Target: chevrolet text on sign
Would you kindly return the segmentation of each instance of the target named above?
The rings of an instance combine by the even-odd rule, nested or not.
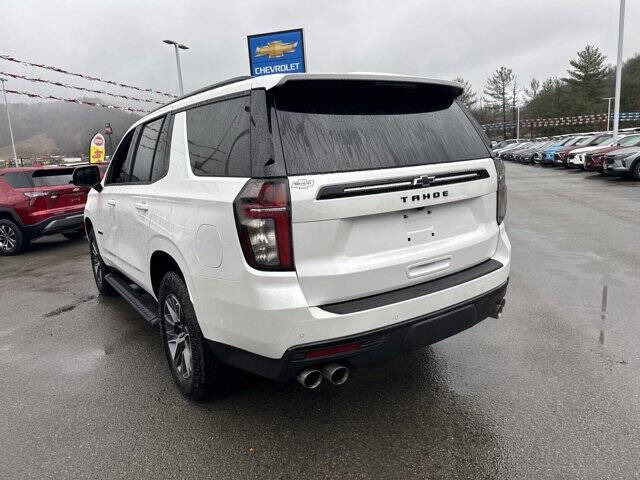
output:
[[[279,73],[302,73],[306,71],[304,51],[303,33],[302,29],[291,30],[253,35],[247,36],[251,76],[258,76]]]

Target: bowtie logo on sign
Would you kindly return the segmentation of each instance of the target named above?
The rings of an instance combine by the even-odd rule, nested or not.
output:
[[[291,30],[247,36],[251,76],[257,76],[280,73],[301,73],[306,71],[306,65],[304,51],[303,33],[302,29]]]
[[[269,59],[281,57],[288,53],[295,53],[298,42],[285,43],[279,40],[277,40],[260,47],[256,47],[255,57],[258,57],[266,55]]]

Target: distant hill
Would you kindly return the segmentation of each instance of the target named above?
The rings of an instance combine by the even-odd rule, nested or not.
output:
[[[30,157],[34,155],[53,154],[60,154],[75,156],[88,153],[90,140],[97,131],[103,131],[105,122],[111,123],[114,132],[113,143],[115,147],[128,127],[140,117],[123,111],[61,102],[28,103],[9,104],[18,157]],[[0,158],[8,158],[12,156],[9,132],[4,104],[0,106]]]
[[[55,151],[57,151],[56,142],[43,133],[43,134],[36,135],[20,141],[16,142],[16,150],[19,156],[25,157],[45,155]],[[0,147],[0,159],[9,159],[13,157],[12,148],[10,144]]]

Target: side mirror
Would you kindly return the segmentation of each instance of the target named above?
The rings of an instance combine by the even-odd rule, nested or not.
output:
[[[102,191],[102,186],[100,182],[100,173],[98,165],[89,165],[87,166],[78,167],[74,169],[72,177],[72,183],[77,186],[94,188],[98,192]]]

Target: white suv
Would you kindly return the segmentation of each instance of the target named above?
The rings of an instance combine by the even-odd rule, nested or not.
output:
[[[336,385],[346,381],[351,367],[401,351],[419,348],[460,332],[486,318],[498,316],[504,304],[510,264],[510,244],[502,222],[507,205],[503,162],[492,157],[482,130],[456,99],[462,88],[456,83],[403,76],[371,74],[296,74],[232,79],[180,98],[139,120],[125,135],[101,184],[94,167],[77,168],[73,182],[94,187],[87,198],[85,218],[96,285],[102,294],[121,293],[151,324],[159,324],[169,366],[181,393],[195,400],[214,390],[220,370],[226,363],[282,382],[295,377],[307,388],[314,388],[325,378]]]

